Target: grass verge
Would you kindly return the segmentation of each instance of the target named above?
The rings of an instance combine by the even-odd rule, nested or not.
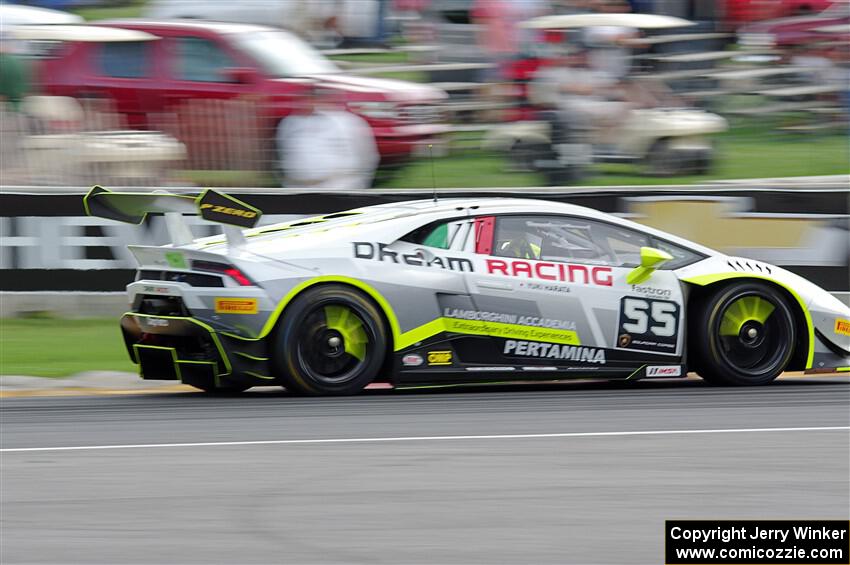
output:
[[[1,318],[0,323],[0,375],[21,375],[51,377],[69,376],[83,371],[106,370],[136,372],[138,367],[131,363],[127,354],[116,319],[35,319]]]
[[[666,177],[645,175],[639,164],[596,164],[591,169],[591,174],[579,184],[589,186],[686,184],[707,182],[712,180],[850,174],[850,148],[844,135],[816,136],[794,135],[777,136],[769,140],[761,136],[749,136],[730,132],[718,137],[716,163],[710,174]],[[507,172],[508,161],[502,156],[477,150],[477,141],[467,135],[456,137],[451,146],[458,147],[461,143],[465,149],[433,160],[433,182],[432,177],[432,164],[427,157],[419,157],[399,170],[390,172],[388,177],[381,178],[377,186],[382,189],[403,188],[432,188],[432,181],[437,187],[468,188],[545,186],[545,180],[542,174]],[[237,186],[276,187],[274,175],[264,171],[219,171],[187,170],[178,172],[178,177],[199,186]]]
[[[113,6],[99,6],[81,7],[70,10],[88,21],[108,19],[116,19],[141,17],[145,2],[134,1],[125,5]]]
[[[666,177],[644,175],[640,166],[633,164],[600,164],[592,166],[592,174],[580,184],[593,186],[616,185],[640,185],[700,183],[712,180],[844,174],[850,173],[850,149],[844,135],[816,136],[787,136],[767,140],[763,137],[753,138],[732,132],[717,137],[717,155],[715,167],[710,174]],[[436,186],[461,188],[543,186],[545,182],[543,176],[535,173],[506,173],[506,162],[503,157],[472,150],[465,153],[434,159],[433,175]],[[396,177],[383,183],[381,188],[427,188],[432,186],[432,164],[425,158],[420,158],[399,172]]]

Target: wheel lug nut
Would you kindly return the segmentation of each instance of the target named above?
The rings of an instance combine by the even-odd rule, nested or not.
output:
[[[339,337],[335,336],[328,338],[328,345],[333,348],[337,348],[341,345],[342,341]]]
[[[758,335],[758,331],[754,328],[749,328],[747,332],[747,336],[750,338],[754,338]]]

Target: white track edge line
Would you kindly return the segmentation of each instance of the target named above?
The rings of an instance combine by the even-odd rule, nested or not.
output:
[[[823,427],[744,428],[724,429],[663,430],[592,432],[538,433],[514,434],[474,435],[424,436],[377,437],[369,438],[331,438],[208,442],[140,444],[40,447],[10,448],[0,448],[0,453],[55,451],[105,450],[128,449],[195,447],[247,446],[264,445],[328,444],[396,442],[475,440],[567,438],[670,435],[740,433],[791,432],[816,431],[850,431],[850,426],[829,426]]]

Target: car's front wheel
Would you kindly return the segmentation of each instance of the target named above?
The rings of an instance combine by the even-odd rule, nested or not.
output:
[[[355,289],[342,285],[324,285],[306,290],[294,299],[288,307],[276,334],[273,356],[274,365],[287,389],[293,392],[312,395],[345,395],[357,393],[377,377],[386,357],[388,344],[386,325],[380,312],[370,299]]]
[[[748,282],[734,284],[720,288],[704,299],[692,310],[691,347],[690,355],[694,357],[697,371],[705,380],[715,384],[736,385],[757,385],[769,383],[785,370],[793,355],[797,332],[795,328],[794,316],[786,299],[777,289],[763,283]]]

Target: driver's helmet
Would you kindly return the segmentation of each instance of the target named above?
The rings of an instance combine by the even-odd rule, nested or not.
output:
[[[530,243],[527,239],[524,234],[517,234],[516,236],[502,243],[499,250],[502,256],[526,259],[539,259],[541,250],[540,246]]]

